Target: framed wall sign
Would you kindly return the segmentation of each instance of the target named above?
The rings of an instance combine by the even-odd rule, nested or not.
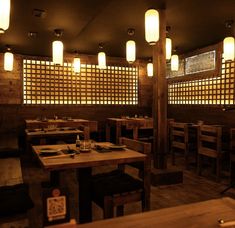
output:
[[[216,51],[214,50],[212,51],[211,51],[203,53],[189,57],[185,59],[185,73],[188,74],[192,74],[206,71],[215,70],[216,55]]]

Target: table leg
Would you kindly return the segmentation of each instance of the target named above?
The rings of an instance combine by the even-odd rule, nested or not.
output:
[[[55,186],[59,186],[60,184],[60,175],[59,171],[51,171],[50,174],[50,185],[54,187]]]
[[[91,175],[92,169],[88,167],[89,168],[83,168],[77,169],[77,177],[79,184],[79,222],[82,223],[91,222],[92,220],[92,206],[91,187]]]
[[[151,180],[151,170],[149,161],[146,159],[144,162],[144,171],[143,178],[144,182],[145,196],[145,200],[143,208],[144,208],[144,211],[149,211],[150,209],[150,196]]]
[[[110,142],[110,129],[111,131],[110,124],[108,123],[106,123],[106,141],[109,142]]]
[[[122,124],[118,123],[116,125],[116,144],[119,144],[119,139],[121,136],[121,125]]]
[[[47,143],[46,142],[46,138],[40,138],[39,143],[41,145],[46,145]]]
[[[139,127],[135,126],[133,128],[133,138],[134,140],[138,140],[138,128]]]

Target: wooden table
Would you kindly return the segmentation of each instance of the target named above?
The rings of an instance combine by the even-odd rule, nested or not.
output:
[[[119,137],[121,137],[121,127],[125,125],[126,129],[132,129],[133,131],[133,139],[138,139],[138,129],[153,129],[153,119],[151,118],[108,118],[106,121],[106,141],[110,141],[110,131],[112,126],[114,126],[116,131],[116,138],[115,142],[118,143],[119,143]]]
[[[127,149],[120,151],[113,151],[106,153],[100,153],[94,150],[88,153],[82,153],[75,156],[75,158],[68,157],[58,158],[52,158],[48,159],[43,157],[39,155],[40,151],[44,146],[33,146],[33,152],[36,156],[42,166],[45,170],[52,171],[57,171],[76,168],[78,172],[77,171],[77,176],[79,183],[79,209],[80,223],[88,222],[92,220],[91,199],[91,181],[92,167],[98,166],[109,165],[115,165],[128,163],[135,162],[144,162],[144,176],[146,177],[144,180],[145,192],[146,190],[149,200],[150,198],[150,186],[149,179],[150,171],[147,165],[147,156],[136,151],[131,150]],[[71,149],[75,149],[75,144],[69,144],[67,145],[47,145],[46,148],[61,149],[67,149],[68,145]],[[107,143],[96,143],[99,144],[107,146],[111,144],[106,142]],[[52,178],[56,179],[53,173]]]
[[[55,119],[48,119],[44,121],[40,120],[32,119],[27,119],[26,118],[25,123],[27,129],[44,128],[48,128],[48,126],[53,125],[54,125],[57,127],[74,127],[76,128],[82,126],[80,125],[88,126],[90,130],[90,132],[97,132],[98,128],[98,124],[97,121],[93,121],[84,119],[71,119],[67,120],[59,119],[53,120]]]
[[[79,135],[83,134],[84,135],[84,139],[89,139],[89,135],[83,133],[85,132],[77,129],[57,129],[59,128],[51,130],[49,129],[40,130],[40,129],[36,131],[32,131],[28,129],[25,129],[26,141],[29,142],[33,139],[37,138],[38,139],[40,140],[40,144],[46,144],[46,139],[50,137],[59,137],[64,136]]]
[[[220,227],[218,221],[219,219],[223,219],[224,221],[235,220],[235,200],[230,198],[220,198],[222,199],[217,199],[196,203],[178,206],[176,207],[162,209],[143,213],[140,213],[122,217],[104,220],[86,224],[78,225],[77,227],[82,228],[112,227],[113,228],[153,228],[159,227],[160,228],[198,228],[211,228]],[[76,227],[75,226],[70,226],[68,225],[63,228]]]

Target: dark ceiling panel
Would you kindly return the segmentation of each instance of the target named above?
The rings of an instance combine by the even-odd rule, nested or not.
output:
[[[59,28],[64,30],[62,38],[66,51],[71,53],[77,50],[81,53],[94,54],[98,53],[98,47],[99,43],[104,43],[104,48],[108,56],[116,56],[125,57],[125,44],[128,39],[127,28],[135,28],[134,38],[137,45],[137,58],[147,58],[151,56],[152,49],[146,42],[144,36],[144,14],[147,9],[151,7],[158,8],[166,8],[167,25],[171,26],[170,35],[173,41],[174,47],[177,46],[180,53],[184,53],[192,50],[222,41],[227,32],[225,28],[225,21],[229,19],[235,20],[235,0],[162,0],[158,1],[154,0],[62,0],[12,0],[12,5],[10,27],[3,35],[0,35],[0,47],[3,52],[6,44],[11,45],[14,52],[24,54],[44,56],[51,56],[51,43],[55,37],[53,33],[54,29]],[[33,16],[33,9],[38,9],[45,10],[45,17],[41,18]],[[28,37],[28,31],[38,32],[36,37]]]

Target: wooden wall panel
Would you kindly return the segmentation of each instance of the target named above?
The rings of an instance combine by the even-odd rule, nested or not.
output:
[[[69,116],[78,118],[82,118],[99,121],[99,128],[104,131],[104,122],[107,117],[118,117],[125,115],[134,116],[135,114],[151,116],[152,100],[152,80],[146,76],[146,62],[136,61],[135,65],[138,65],[140,70],[139,75],[139,104],[137,105],[124,106],[118,105],[65,105],[22,105],[22,55],[14,55],[14,70],[11,72],[5,72],[3,68],[3,54],[0,54],[0,132],[12,132],[10,131],[22,132],[24,125],[24,119],[29,118],[34,118],[44,116],[51,118],[55,115],[60,117],[65,116]],[[128,66],[127,62],[123,59],[119,58],[109,58],[107,60],[107,64],[122,64]],[[90,63],[96,64],[97,58],[96,56],[90,56],[82,55],[81,57],[82,61],[86,61]],[[64,57],[71,61],[72,56],[68,55]],[[35,57],[36,60],[39,57]]]

